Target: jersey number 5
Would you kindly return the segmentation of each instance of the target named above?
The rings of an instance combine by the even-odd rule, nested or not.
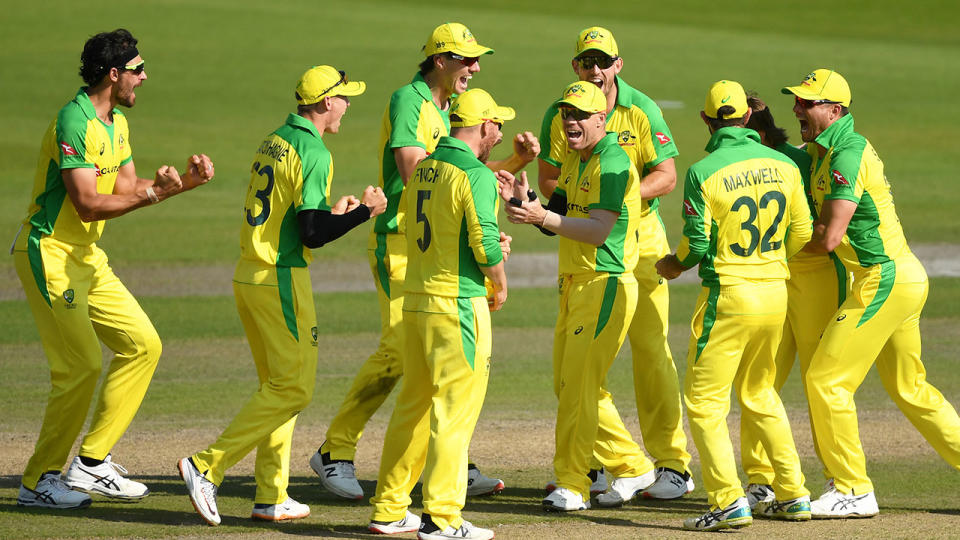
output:
[[[263,189],[255,192],[254,197],[261,201],[261,211],[258,215],[253,216],[250,208],[246,208],[246,220],[250,226],[258,226],[264,223],[267,219],[271,211],[269,196],[274,186],[274,172],[272,167],[268,165],[262,166],[259,162],[255,162],[253,166],[253,171],[259,175],[267,177],[267,184]]]
[[[778,209],[775,217],[761,238],[760,232],[755,223],[759,213],[757,204],[752,198],[745,196],[738,198],[731,207],[731,213],[738,212],[741,207],[746,206],[749,214],[746,221],[741,224],[741,229],[750,233],[750,244],[745,248],[738,243],[732,244],[728,247],[736,254],[743,257],[748,257],[753,254],[759,244],[761,253],[777,250],[782,245],[781,241],[770,242],[771,238],[775,235],[785,212],[785,197],[781,191],[769,191],[760,198],[759,208],[766,208],[771,201],[776,201]]]
[[[417,240],[417,244],[422,253],[428,249],[431,242],[431,228],[427,216],[423,213],[423,208],[425,201],[429,200],[432,192],[428,190],[419,190],[417,193],[417,208],[416,219],[417,223],[423,223],[423,236]]]

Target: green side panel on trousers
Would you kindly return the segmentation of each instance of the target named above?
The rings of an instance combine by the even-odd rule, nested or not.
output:
[[[475,327],[475,321],[472,302],[471,298],[458,298],[457,300],[461,339],[464,354],[471,369],[475,368],[476,343],[477,339]]]

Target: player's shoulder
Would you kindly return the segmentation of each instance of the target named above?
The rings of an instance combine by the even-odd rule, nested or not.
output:
[[[422,103],[426,101],[426,99],[417,87],[415,82],[411,82],[395,90],[391,95],[389,105],[391,108],[404,107],[414,107],[419,108]]]
[[[81,103],[79,95],[61,107],[57,114],[56,121],[61,130],[66,128],[73,129],[85,129],[90,118],[87,112]]]

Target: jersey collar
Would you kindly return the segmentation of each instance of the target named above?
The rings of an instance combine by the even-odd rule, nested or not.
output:
[[[618,145],[617,140],[617,134],[613,132],[607,132],[596,144],[593,149],[592,154],[598,154],[608,147],[612,145]]]
[[[437,144],[438,148],[442,146],[465,152],[476,158],[476,156],[467,144],[458,138],[448,135],[440,138]]]
[[[305,131],[312,134],[317,138],[321,138],[321,136],[314,124],[308,120],[294,113],[290,113],[287,118],[286,124]]]
[[[627,83],[618,75],[616,75],[615,79],[617,87],[617,95],[615,105],[623,107],[628,109],[633,106],[633,102],[631,98],[635,91],[636,90]]]
[[[421,73],[417,72],[416,74],[410,83],[416,92],[424,99],[433,102],[433,96],[431,91]]]
[[[815,138],[815,143],[826,149],[833,147],[843,138],[849,134],[854,132],[854,123],[853,114],[848,114],[842,117],[829,126],[819,135]]]
[[[745,144],[749,139],[760,144],[760,138],[758,133],[753,129],[738,127],[725,127],[718,130],[713,133],[705,148],[706,152],[712,152],[721,147],[730,146],[737,146]]]
[[[81,87],[78,91],[75,99],[78,103],[82,112],[90,119],[96,118],[96,111],[89,96],[86,92],[86,87]]]

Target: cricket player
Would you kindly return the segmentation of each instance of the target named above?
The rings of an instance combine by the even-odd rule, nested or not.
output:
[[[788,301],[783,333],[775,358],[776,370],[774,387],[779,393],[793,366],[795,359],[799,358],[801,377],[805,374],[824,329],[845,297],[848,282],[846,270],[834,254],[819,254],[801,250],[787,261],[791,277],[786,281]],[[786,130],[777,126],[767,105],[757,97],[748,95],[747,100],[752,112],[747,127],[758,132],[761,143],[782,153],[794,161],[800,171],[808,206],[815,216],[810,188],[810,170],[813,161],[804,148],[795,147],[787,141]],[[741,461],[749,483],[745,490],[750,507],[756,510],[758,502],[774,500],[775,496],[771,485],[774,478],[774,469],[760,442],[759,436],[752,424],[741,426]],[[833,477],[826,473],[828,479]]]
[[[641,175],[640,188],[641,199],[639,258],[634,273],[638,288],[636,312],[628,333],[632,353],[635,396],[644,446],[656,463],[656,482],[644,491],[644,496],[661,499],[671,499],[683,496],[694,488],[688,467],[690,459],[683,427],[678,375],[667,342],[669,299],[667,282],[657,274],[653,264],[670,251],[658,209],[660,197],[672,191],[676,182],[674,159],[678,152],[671,133],[656,102],[627,84],[619,75],[624,63],[612,32],[602,27],[590,27],[580,32],[575,45],[575,56],[571,63],[578,78],[601,89],[606,99],[607,131],[616,133],[617,141]],[[559,109],[556,105],[549,107],[543,120],[540,138],[542,145],[539,162],[539,185],[542,194],[549,199],[557,184],[562,162],[569,152]],[[600,467],[602,454],[611,452],[611,443],[599,432],[591,476],[597,478],[590,490],[595,493],[604,491],[606,482]]]
[[[402,366],[405,374],[385,438],[370,530],[385,534],[419,531],[420,540],[455,538],[493,539],[493,531],[474,526],[461,516],[468,487],[467,454],[472,434],[482,406],[489,377],[491,348],[490,311],[500,310],[508,295],[497,218],[497,179],[485,165],[491,149],[502,140],[501,125],[516,116],[512,108],[498,106],[487,92],[475,88],[460,95],[450,106],[451,135],[440,138],[434,152],[417,166],[407,184],[408,194],[405,198],[407,251],[411,254],[404,283],[403,320],[405,347]],[[419,518],[409,512],[410,492],[423,475],[423,515]],[[493,294],[487,299],[485,277],[493,283]]]
[[[554,390],[558,398],[554,466],[556,486],[542,502],[545,510],[576,511],[590,508],[590,461],[595,451],[614,478],[608,491],[597,497],[602,506],[621,504],[655,482],[654,465],[647,459],[624,426],[604,383],[607,373],[624,341],[636,305],[637,286],[633,271],[637,260],[642,208],[638,172],[624,150],[617,143],[617,134],[607,132],[607,99],[600,87],[582,80],[567,86],[557,103],[567,144],[572,151],[564,155],[559,181],[547,207],[526,199],[528,189],[525,174],[520,182],[510,181],[501,187],[501,196],[510,203],[505,207],[511,222],[534,224],[547,232],[559,235],[560,303],[554,339]],[[600,434],[607,443],[594,450]]]
[[[743,527],[752,523],[752,513],[739,480],[726,422],[732,389],[736,390],[741,408],[741,425],[752,425],[773,463],[775,500],[758,504],[757,515],[786,520],[810,520],[810,501],[784,407],[774,387],[775,368],[774,359],[787,310],[787,258],[801,249],[811,236],[811,219],[798,168],[785,155],[761,145],[758,133],[745,127],[751,114],[742,86],[734,81],[718,81],[709,88],[701,117],[712,135],[705,149],[710,154],[691,166],[686,175],[683,200],[684,236],[675,254],[667,255],[656,264],[659,274],[671,280],[698,263],[703,285],[694,314],[688,354],[684,393],[691,433],[701,457],[703,481],[711,508],[705,515],[684,520],[684,528],[705,531]]]
[[[127,471],[111,459],[110,451],[126,430],[142,402],[161,353],[161,341],[146,314],[113,272],[104,253],[97,245],[107,220],[187,191],[211,180],[215,171],[206,155],[191,155],[182,178],[174,167],[160,166],[153,180],[138,177],[133,160],[127,119],[119,107],[134,107],[137,89],[147,78],[144,60],[137,47],[138,41],[125,28],[95,35],[86,41],[81,57],[80,74],[85,84],[71,101],[63,106],[44,134],[28,211],[12,248],[15,267],[34,317],[50,369],[52,385],[37,444],[22,476],[17,505],[63,509],[90,506],[91,498],[84,491],[122,500],[139,500],[150,493],[144,484],[122,477]],[[90,427],[64,479],[60,472],[84,423],[102,368],[101,342],[115,353],[105,376]]]
[[[381,337],[378,348],[360,368],[327,432],[326,439],[309,462],[326,489],[341,497],[358,500],[363,498],[363,491],[356,478],[354,459],[357,443],[367,422],[386,399],[402,374],[402,294],[407,258],[407,245],[403,225],[405,207],[402,203],[404,188],[417,164],[433,152],[441,138],[449,133],[449,109],[452,98],[466,91],[473,76],[480,71],[480,58],[495,51],[479,44],[468,28],[461,24],[452,22],[439,25],[431,33],[423,47],[425,57],[412,81],[394,92],[384,112],[379,149],[381,166],[380,184],[388,198],[387,211],[374,221],[368,246],[368,256],[380,303]],[[528,131],[514,138],[514,154],[506,160],[488,163],[488,167],[495,171],[503,169],[515,172],[534,159],[539,151],[537,139]],[[470,464],[468,495],[482,495],[501,491],[505,486],[500,479],[487,477]]]
[[[821,253],[833,251],[852,274],[852,290],[830,319],[804,377],[815,436],[824,465],[834,482],[810,507],[815,518],[870,517],[879,512],[871,481],[866,473],[865,458],[859,437],[854,394],[874,362],[886,391],[909,420],[951,466],[960,470],[960,420],[953,406],[927,380],[921,358],[919,318],[929,290],[926,271],[908,247],[893,204],[890,186],[884,174],[883,164],[869,141],[854,130],[854,120],[848,109],[852,98],[849,85],[838,72],[819,68],[805,77],[799,85],[782,88],[784,94],[795,94],[794,113],[798,119],[803,140],[815,164],[811,177],[813,200],[818,216],[809,250]]]
[[[289,114],[285,123],[265,138],[254,155],[241,228],[241,254],[233,279],[237,307],[254,358],[260,386],[213,445],[177,463],[195,509],[210,526],[221,522],[215,494],[227,470],[256,447],[255,475],[257,487],[251,518],[276,522],[307,517],[311,510],[287,495],[290,448],[296,417],[312,400],[317,362],[317,325],[308,265],[312,259],[310,249],[323,246],[385,210],[386,198],[380,189],[368,185],[360,200],[348,195],[331,204],[330,196],[333,173],[333,158],[323,142],[324,133],[338,134],[351,97],[364,93],[366,85],[361,81],[350,81],[345,73],[325,64],[305,71],[298,83],[294,95],[298,112]]]

